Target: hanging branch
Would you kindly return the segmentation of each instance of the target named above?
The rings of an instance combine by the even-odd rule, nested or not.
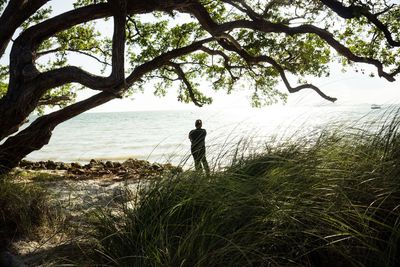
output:
[[[217,50],[212,50],[204,46],[200,49],[210,55],[217,55],[221,56],[224,60],[224,66],[225,68],[228,72],[233,80],[238,80],[239,78],[234,75],[231,70],[232,70],[233,67],[229,65],[229,63],[230,59],[228,55],[226,55],[223,51]]]
[[[196,99],[194,92],[194,88],[193,88],[191,83],[190,82],[187,78],[184,72],[178,63],[170,62],[167,64],[169,65],[175,69],[176,73],[185,85],[189,93],[189,96],[192,101],[196,106],[200,107],[204,106]]]
[[[373,14],[368,10],[366,6],[358,5],[353,4],[349,6],[344,6],[341,2],[334,0],[319,0],[324,4],[341,17],[347,19],[358,18],[356,17],[365,16],[369,22],[375,25],[378,29],[382,31],[385,37],[390,45],[396,47],[400,46],[400,41],[393,40],[392,34],[389,30],[388,27],[379,20],[377,17],[388,11],[394,7],[394,5],[389,6],[381,12],[377,13],[378,14]]]
[[[303,89],[311,89],[318,93],[320,96],[329,101],[334,102],[338,99],[337,98],[331,97],[325,94],[316,86],[312,84],[304,84],[294,87],[291,86],[288,80],[283,67],[279,64],[271,57],[265,55],[257,56],[253,56],[248,53],[243,49],[239,50],[234,46],[229,43],[225,42],[220,42],[220,45],[224,47],[225,49],[236,52],[238,54],[250,65],[257,64],[261,62],[267,62],[276,69],[279,73],[287,89],[290,93],[294,93],[299,91]]]
[[[347,47],[335,39],[331,33],[324,29],[311,25],[306,24],[295,27],[290,27],[282,23],[273,23],[263,19],[245,20],[244,19],[227,22],[218,25],[210,16],[210,15],[204,7],[198,3],[194,3],[191,5],[187,6],[185,10],[196,17],[200,23],[210,34],[216,38],[223,39],[230,42],[235,45],[238,50],[237,41],[233,41],[231,36],[226,34],[226,32],[236,29],[250,29],[266,33],[284,33],[289,35],[302,34],[314,34],[323,40],[340,54],[349,60],[355,62],[370,64],[376,67],[379,76],[384,78],[391,82],[395,81],[394,76],[400,72],[400,67],[390,73],[384,71],[382,62],[376,59],[367,57],[357,56]]]

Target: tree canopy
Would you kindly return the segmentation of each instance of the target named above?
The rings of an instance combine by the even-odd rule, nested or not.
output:
[[[192,102],[198,106],[211,103],[212,99],[201,91],[201,82],[208,81],[215,90],[225,90],[229,94],[242,87],[252,91],[252,105],[259,106],[286,99],[286,94],[277,89],[277,82],[282,81],[290,94],[305,89],[313,90],[326,100],[334,102],[336,98],[329,96],[316,86],[305,81],[308,75],[321,77],[329,75],[329,64],[335,61],[347,66],[359,63],[374,66],[375,72],[371,73],[392,82],[400,72],[400,36],[400,6],[396,1],[376,0],[196,0],[76,0],[69,11],[56,15],[52,13],[52,2],[47,0],[0,0],[0,54],[3,64],[0,69],[0,140],[6,139],[0,147],[0,170],[4,172],[15,166],[24,157],[32,151],[39,149],[49,141],[53,129],[59,124],[83,112],[114,99],[142,90],[149,81],[154,83],[156,95],[165,95],[168,90],[176,88],[179,102]],[[31,113],[35,111],[42,111],[45,105],[60,106],[58,110],[39,117],[27,128],[13,136]],[[76,54],[98,63],[102,74],[92,73],[70,61]],[[96,91],[95,95],[75,103],[76,90],[86,88]],[[113,32],[110,36],[104,33],[99,25],[105,20],[113,24]],[[297,76],[297,81],[287,78]]]

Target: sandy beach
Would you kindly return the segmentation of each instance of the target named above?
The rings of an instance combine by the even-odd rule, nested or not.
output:
[[[91,160],[88,164],[82,165],[78,163],[68,163],[49,161],[35,162],[23,161],[14,173],[16,183],[33,184],[42,188],[47,192],[51,211],[54,217],[50,225],[45,225],[28,238],[12,240],[6,257],[19,266],[25,266],[22,262],[31,266],[39,266],[51,256],[52,261],[58,257],[62,258],[65,253],[81,254],[76,252],[90,237],[91,226],[88,218],[101,208],[106,208],[112,212],[118,213],[119,208],[134,208],[135,202],[132,197],[145,188],[150,181],[165,174],[178,173],[181,169],[168,164],[151,163],[147,161],[134,159],[129,159],[121,163],[117,162]]]

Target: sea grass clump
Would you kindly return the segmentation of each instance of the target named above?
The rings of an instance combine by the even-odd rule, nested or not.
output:
[[[400,121],[397,116],[377,131],[347,129],[326,129],[314,140],[300,139],[275,146],[268,145],[268,151],[236,160],[231,166],[208,177],[194,172],[185,172],[178,176],[156,181],[142,192],[137,206],[133,209],[125,209],[123,214],[116,217],[109,213],[103,213],[97,226],[98,249],[102,263],[120,266],[399,266],[400,252],[400,181],[400,136],[397,129]]]

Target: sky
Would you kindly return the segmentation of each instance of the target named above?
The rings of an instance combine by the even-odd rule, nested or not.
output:
[[[309,78],[308,81],[320,87],[323,92],[330,96],[338,98],[336,102],[332,103],[322,98],[313,91],[307,89],[290,95],[289,93],[287,103],[279,103],[275,105],[295,105],[306,106],[310,105],[314,106],[321,105],[345,105],[370,104],[378,104],[383,105],[400,103],[400,81],[389,82],[381,78],[376,77],[372,78],[353,71],[342,73],[339,66],[333,65],[331,69],[331,73],[330,77],[320,78]],[[185,104],[177,102],[175,92],[171,91],[166,97],[161,98],[157,97],[152,94],[152,88],[147,88],[144,94],[140,93],[134,95],[132,99],[116,99],[92,111],[99,112],[120,111],[143,110],[185,109],[197,109],[193,104]],[[251,91],[241,91],[228,95],[224,92],[214,92],[210,89],[204,88],[214,100],[212,105],[203,108],[214,109],[223,109],[235,108],[246,109],[250,108],[250,95]],[[280,82],[279,86],[281,90],[286,91],[284,85]],[[295,85],[296,79],[292,77],[292,84]],[[86,93],[79,96],[83,98]]]
[[[325,93],[330,96],[337,97],[338,99],[335,105],[351,105],[368,103],[383,104],[387,104],[400,103],[400,81],[389,82],[384,79],[377,77],[372,78],[367,75],[372,71],[376,74],[376,70],[365,65],[359,65],[366,69],[365,75],[350,70],[346,73],[342,72],[341,67],[336,64],[331,64],[330,77],[319,78],[309,77],[307,80],[317,86]],[[151,84],[145,88],[145,93],[138,93],[129,98],[112,100],[112,101],[94,109],[90,112],[100,112],[123,111],[146,110],[191,109],[197,109],[193,104],[184,104],[177,101],[176,91],[172,90],[165,97],[160,98],[153,95],[153,89]],[[250,108],[250,103],[249,96],[252,90],[246,91],[239,91],[229,95],[223,92],[215,92],[210,89],[210,86],[205,83],[203,89],[206,95],[213,97],[214,101],[212,105],[205,108],[214,109],[228,109],[226,108],[245,109]],[[313,90],[304,90],[297,93],[288,95],[287,105],[331,105],[333,104],[317,95]],[[49,1],[53,6],[54,13],[56,14],[71,8],[71,1],[59,0]],[[96,63],[81,57],[74,57],[71,62],[90,71],[91,69],[90,65]],[[78,94],[78,100],[82,100],[97,92],[89,90],[84,90]],[[112,24],[101,24],[102,32],[107,32],[112,35]],[[289,77],[291,84],[295,87],[297,81],[296,77]],[[282,82],[278,85],[281,90],[287,91]],[[281,102],[276,105],[282,105]],[[400,76],[396,79],[400,80]]]

